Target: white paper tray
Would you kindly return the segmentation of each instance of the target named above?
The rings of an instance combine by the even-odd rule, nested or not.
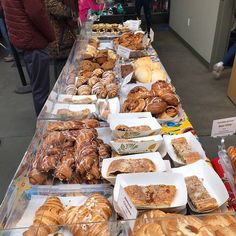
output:
[[[211,166],[204,161],[204,160],[200,160],[192,164],[177,168],[173,168],[171,172],[178,173],[182,173],[184,177],[192,176],[196,176],[203,181],[204,186],[212,197],[216,199],[217,202],[219,207],[220,207],[226,202],[229,197],[229,195],[222,181],[218,175]],[[199,213],[203,213],[196,210],[195,208],[189,200],[189,204],[192,211]],[[209,211],[205,211],[204,213],[211,212]],[[211,210],[212,211],[216,209]]]
[[[117,206],[117,204],[119,193],[120,185],[124,188],[131,185],[138,185],[143,186],[160,184],[171,185],[175,185],[177,190],[176,195],[170,207],[164,209],[179,208],[185,208],[185,207],[187,203],[187,191],[185,182],[184,178],[182,174],[176,173],[166,172],[168,173],[141,173],[125,174],[121,174],[117,176],[114,188],[113,195],[113,200]]]
[[[175,135],[164,135],[163,137],[165,144],[167,152],[173,161],[176,167],[177,166],[185,165],[185,163],[180,160],[177,156],[171,143],[172,140],[177,138],[184,137],[185,137],[188,143],[191,147],[193,152],[198,152],[200,155],[202,159],[206,159],[206,155],[201,145],[195,136],[189,131],[189,132],[183,134]]]
[[[135,159],[146,158],[150,160],[154,163],[156,168],[156,172],[162,172],[166,171],[166,164],[159,153],[157,152],[153,153],[138,154],[125,156],[113,158],[104,159],[102,163],[102,167],[101,171],[103,178],[104,178],[113,184],[115,184],[116,176],[107,176],[107,172],[110,165],[114,160],[123,159]]]

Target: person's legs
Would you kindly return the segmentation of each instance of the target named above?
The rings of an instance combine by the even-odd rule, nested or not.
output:
[[[140,0],[136,0],[135,3],[136,13],[138,18],[141,19],[141,11],[143,4],[142,6],[143,3],[142,2],[144,1]]]
[[[227,53],[225,55],[223,61],[223,65],[226,66],[232,66],[233,64],[234,59],[236,51],[236,43],[234,43],[229,49]]]
[[[152,24],[151,8],[151,1],[149,0],[142,0],[143,2],[144,11],[146,22],[148,35],[150,32],[150,31]]]
[[[12,52],[11,47],[7,33],[7,32],[4,20],[1,16],[0,19],[0,31],[4,40],[6,48],[6,50],[8,54],[9,58],[6,57],[7,60],[5,61],[12,61],[14,59],[12,55]],[[10,57],[11,55],[11,59]]]
[[[50,59],[48,53],[44,50],[34,50],[28,51],[24,51],[24,60],[26,64],[27,70],[29,74],[31,86],[32,88],[33,100],[35,109],[37,116],[38,116],[48,96],[50,88],[49,66]]]

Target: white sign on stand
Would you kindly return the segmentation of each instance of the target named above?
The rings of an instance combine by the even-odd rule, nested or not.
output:
[[[139,29],[139,25],[140,27],[141,21],[139,20],[130,20],[129,23],[129,29],[133,31],[138,31]]]
[[[117,54],[121,57],[126,58],[124,59],[129,59],[131,50],[128,48],[124,47],[120,45],[119,45],[117,50]]]
[[[129,223],[129,224],[132,230],[133,229],[135,221],[134,219],[136,219],[138,214],[138,212],[136,208],[130,199],[128,195],[125,191],[121,185],[120,187],[118,198],[118,202],[117,203],[120,210],[123,218],[126,220],[132,220]]]
[[[232,135],[236,132],[236,117],[230,117],[232,118],[228,118],[215,120],[213,122],[211,136],[214,137],[223,137],[227,136]]]

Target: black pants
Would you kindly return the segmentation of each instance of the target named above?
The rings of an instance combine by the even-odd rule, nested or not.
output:
[[[35,50],[23,50],[23,55],[27,70],[29,75],[31,87],[32,87],[32,91],[34,106],[37,116],[38,116],[49,94],[50,86],[50,79],[49,75],[50,59],[48,54],[45,50],[39,49]]]
[[[151,1],[149,0],[136,0],[135,4],[136,8],[137,17],[140,19],[141,19],[140,17],[141,15],[141,11],[142,7],[144,8],[144,12],[146,21],[147,31],[149,34],[150,30],[150,29],[152,25],[151,8]]]

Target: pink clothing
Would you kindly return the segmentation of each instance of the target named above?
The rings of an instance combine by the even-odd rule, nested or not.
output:
[[[79,16],[81,23],[85,22],[87,18],[87,15],[90,8],[92,10],[95,11],[103,10],[104,6],[104,4],[96,4],[94,0],[79,0]]]

